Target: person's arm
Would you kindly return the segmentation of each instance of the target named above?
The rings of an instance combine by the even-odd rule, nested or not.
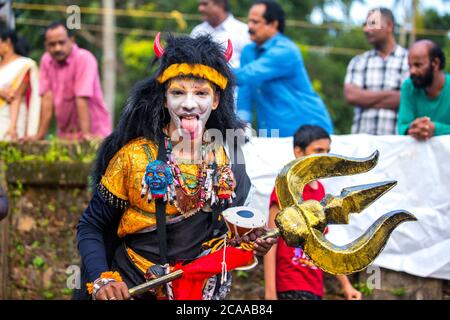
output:
[[[1,186],[0,187],[0,220],[4,219],[7,216],[8,212],[8,199],[6,194],[3,190]]]
[[[235,70],[235,75],[239,86],[245,86],[250,84],[256,87],[267,81],[288,76],[296,72],[293,66],[297,66],[299,61],[301,61],[300,53],[293,50],[293,48],[285,46],[269,48],[266,52],[262,53],[259,58],[244,65],[241,64],[241,68]]]
[[[356,56],[350,61],[348,65],[344,82],[344,96],[348,104],[364,108],[382,108],[397,109],[399,105],[400,96],[398,91],[393,90],[385,91],[372,91],[363,89],[364,85],[364,80],[366,76],[366,58],[363,56]]]
[[[237,114],[240,119],[247,123],[251,124],[252,122],[252,106],[251,89],[249,85],[244,85],[246,86],[242,86],[238,87],[237,104]]]
[[[41,102],[41,111],[40,115],[39,128],[37,134],[32,137],[28,138],[33,141],[39,140],[43,140],[48,132],[53,114],[53,95],[51,91],[47,91],[42,97]]]
[[[450,124],[446,124],[441,122],[433,122],[435,127],[434,130],[434,136],[442,135],[446,135],[450,134]]]
[[[277,247],[273,246],[270,250],[264,257],[264,267],[265,289],[265,300],[277,300],[276,283],[276,253]],[[268,224],[269,228],[276,228],[275,222],[275,218],[279,211],[278,205],[274,204],[269,208],[269,219]]]
[[[81,97],[77,97],[76,100],[77,109],[78,115],[79,125],[81,132],[83,138],[88,140],[92,138],[91,131],[91,122],[89,110],[89,103],[88,98]]]
[[[353,84],[345,84],[344,88],[344,92],[345,98],[348,103],[352,105],[356,105],[363,108],[381,108],[397,110],[400,102],[400,94],[398,91],[394,90],[379,91],[365,90]]]
[[[338,275],[336,277],[340,283],[344,292],[344,296],[346,300],[361,300],[362,298],[362,294],[352,286],[347,276],[343,275]]]
[[[30,76],[26,75],[17,89],[10,93],[10,97],[12,97],[12,101],[10,103],[11,116],[10,123],[8,130],[6,134],[13,140],[15,140],[18,138],[17,131],[17,122],[21,103],[24,96],[29,83],[29,77]]]
[[[237,114],[239,118],[249,124],[253,123],[252,122],[252,97],[250,84],[241,84],[237,88]],[[246,66],[249,62],[249,57],[248,57],[250,53],[249,48],[244,48],[241,55],[240,64],[242,66]],[[235,72],[240,69],[234,69]]]
[[[36,135],[26,138],[31,141],[43,140],[48,132],[53,114],[53,94],[51,88],[51,84],[52,78],[49,71],[51,58],[48,53],[43,55],[40,61],[39,80],[39,94],[41,97],[41,102],[39,126]]]
[[[93,282],[100,277],[102,273],[110,270],[108,262],[108,258],[107,246],[111,247],[112,238],[117,236],[115,233],[123,210],[117,208],[106,202],[97,190],[95,190],[92,198],[87,208],[81,217],[77,229],[77,243],[81,258],[87,270],[88,280]],[[110,282],[99,289],[95,298],[98,300],[112,300],[113,298],[118,300],[129,299],[128,288],[124,282]],[[113,258],[110,255],[109,259]]]
[[[86,210],[85,210],[80,219],[77,229],[77,242],[81,257],[88,271],[88,278],[91,282],[98,278],[102,272],[108,271],[109,267],[107,261],[104,237],[108,230],[113,225],[114,217],[117,213],[116,208],[106,202],[99,193],[98,190],[95,190]]]
[[[17,140],[18,137],[17,132],[17,123],[19,111],[21,100],[21,96],[19,95],[18,94],[10,104],[10,108],[11,114],[10,123],[7,131],[4,136],[8,136],[11,140]]]
[[[400,106],[398,114],[397,125],[397,130],[399,135],[414,135],[410,132],[408,132],[412,123],[413,123],[416,118],[415,109],[415,103],[412,98],[412,90],[406,81],[402,86],[400,92],[401,97],[400,100]]]
[[[92,124],[89,109],[90,108],[89,101],[94,95],[95,84],[98,77],[98,65],[95,57],[90,52],[85,52],[82,58],[79,59],[75,73],[74,88],[76,99],[79,125],[83,138],[88,139],[93,138],[91,130],[92,128]]]

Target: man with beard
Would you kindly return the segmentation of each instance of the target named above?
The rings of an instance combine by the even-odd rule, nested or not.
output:
[[[401,89],[401,94],[400,107],[398,121],[398,133],[404,135],[409,135],[418,140],[426,140],[434,136],[450,134],[450,75],[445,72],[445,56],[441,48],[435,43],[429,40],[420,40],[411,46],[408,57],[410,75],[410,79],[406,80]]]
[[[308,124],[322,126],[330,135],[333,129],[331,120],[326,107],[321,98],[314,90],[305,67],[301,53],[297,45],[290,39],[284,35],[285,21],[285,13],[278,3],[268,0],[257,0],[250,9],[248,16],[248,24],[250,37],[253,42],[245,47],[241,56],[241,68],[234,70],[238,86],[237,112],[240,118],[251,124],[253,119],[253,105],[256,109],[257,129],[266,129],[271,136],[277,134],[277,129],[280,137],[292,136],[300,125]]]
[[[232,282],[227,272],[234,267],[252,263],[253,253],[264,255],[276,241],[258,239],[247,249],[228,247],[227,228],[220,215],[227,207],[245,205],[251,184],[234,140],[243,134],[243,123],[234,115],[233,78],[228,63],[233,51],[230,44],[226,51],[209,36],[169,38],[165,49],[160,43],[158,34],[154,42],[159,64],[155,74],[137,84],[113,133],[105,139],[98,153],[93,179],[95,183],[93,197],[81,218],[77,230],[78,245],[83,265],[83,282],[89,282],[81,291],[87,290],[93,299],[103,300],[130,299],[129,289],[155,277],[186,268],[197,268],[195,275],[183,277],[136,298],[151,299],[224,299]],[[249,234],[250,241],[266,232],[261,228]],[[210,275],[199,279],[198,273]]]
[[[389,135],[396,134],[396,126],[397,114],[400,98],[399,90],[403,82],[408,77],[407,50],[396,44],[394,33],[395,23],[394,17],[391,11],[385,8],[380,8],[369,11],[363,30],[368,42],[372,45],[373,49],[355,57],[349,63],[345,79],[344,94],[347,102],[355,107],[351,133],[356,134],[362,133],[376,135]]]

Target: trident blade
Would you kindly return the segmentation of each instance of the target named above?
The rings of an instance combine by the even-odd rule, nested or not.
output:
[[[303,201],[302,195],[304,186],[314,179],[356,174],[369,171],[376,165],[379,155],[378,151],[367,158],[359,159],[344,157],[337,155],[314,155],[298,159],[286,165],[277,176],[276,185],[276,190],[281,210],[274,220],[284,240],[288,246],[303,246],[305,252],[319,268],[332,274],[348,274],[362,270],[372,263],[385,245],[392,231],[402,222],[417,220],[414,216],[405,211],[397,211],[386,214],[376,221],[365,233],[352,243],[344,246],[337,246],[327,240],[322,233],[326,225],[330,223],[348,223],[348,217],[350,213],[359,213],[365,208],[392,188],[397,182],[391,181],[352,187],[344,189],[339,197],[329,196],[321,202],[313,200]]]
[[[281,209],[301,202],[304,186],[310,182],[317,179],[324,178],[351,175],[367,172],[376,166],[380,152],[376,151],[370,156],[363,159],[347,157],[331,154],[318,154],[299,158],[291,162],[284,167],[278,175],[276,181],[276,190]]]
[[[345,188],[341,191],[341,195],[337,197],[328,194],[323,200],[321,204],[323,205],[327,224],[349,224],[349,215],[352,213],[359,213],[378,199],[383,195],[394,187],[398,183],[395,181],[387,181]]]
[[[336,275],[348,274],[362,270],[372,263],[385,246],[391,233],[400,223],[408,221],[417,221],[416,217],[407,211],[401,210],[386,213],[374,222],[366,232],[354,241],[344,246],[337,246],[333,244],[324,237],[322,233],[311,227],[311,232],[305,242],[304,252],[313,260],[314,264],[326,272]]]

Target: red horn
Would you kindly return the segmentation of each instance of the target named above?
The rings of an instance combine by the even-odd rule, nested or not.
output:
[[[230,39],[228,39],[228,45],[226,50],[224,54],[227,61],[229,61],[231,59],[233,52],[233,48],[232,43]]]
[[[154,51],[157,57],[159,58],[163,55],[165,51],[160,42],[160,32],[158,32],[154,40]]]

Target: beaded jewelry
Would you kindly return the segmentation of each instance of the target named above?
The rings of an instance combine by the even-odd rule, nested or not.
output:
[[[227,202],[231,204],[232,200],[235,196],[234,190],[236,185],[230,165],[218,166],[216,161],[214,148],[203,142],[201,152],[201,162],[198,166],[196,176],[192,174],[183,173],[176,161],[173,152],[172,143],[169,137],[165,137],[164,141],[167,158],[167,163],[157,160],[151,161],[147,166],[145,174],[142,180],[141,198],[146,195],[149,202],[153,199],[162,198],[167,201],[176,206],[179,211],[186,217],[196,214],[209,200],[211,205],[218,203],[223,204]]]

